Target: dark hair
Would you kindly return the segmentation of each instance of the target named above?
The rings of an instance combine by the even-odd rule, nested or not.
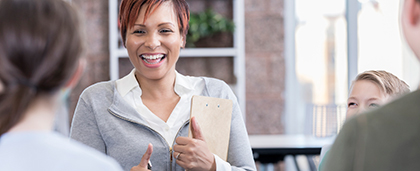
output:
[[[35,98],[42,96],[50,96],[66,84],[75,71],[77,67],[81,53],[83,49],[81,31],[78,14],[74,8],[66,2],[61,0],[0,0],[0,79],[3,84],[3,90],[0,94],[0,135],[6,132],[15,125],[22,119],[24,113]]]
[[[144,22],[150,14],[154,12],[155,8],[159,6],[164,2],[168,2],[169,1],[173,3],[174,10],[178,18],[178,25],[181,36],[184,38],[184,46],[186,41],[186,36],[188,32],[189,26],[190,13],[188,5],[185,0],[122,0],[121,3],[119,13],[120,31],[123,43],[124,47],[125,46],[127,30],[133,27],[139,15],[142,6],[147,5],[145,13]]]

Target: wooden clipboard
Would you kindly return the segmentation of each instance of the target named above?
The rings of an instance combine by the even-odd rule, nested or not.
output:
[[[212,152],[227,162],[227,158],[229,143],[230,133],[232,113],[232,107],[233,105],[232,100],[226,99],[217,98],[201,96],[194,96],[192,97],[190,118],[195,117],[197,122],[201,129],[202,133],[209,148],[211,152]],[[189,129],[189,137],[192,137],[191,130],[191,123]]]

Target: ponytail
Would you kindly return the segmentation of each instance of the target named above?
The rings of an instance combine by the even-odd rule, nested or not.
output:
[[[15,84],[15,85],[7,87],[5,92],[1,93],[0,96],[0,135],[1,135],[8,131],[12,127],[18,123],[23,117],[24,112],[29,106],[31,101],[33,101],[36,96],[36,91],[33,87],[29,87],[26,85],[19,84]]]
[[[19,122],[21,121],[29,107],[35,100],[41,96],[50,96],[65,85],[75,71],[83,48],[81,30],[79,21],[79,17],[75,9],[65,1],[57,0],[0,0],[0,80],[2,83],[2,90],[0,93],[0,136],[9,130]]]

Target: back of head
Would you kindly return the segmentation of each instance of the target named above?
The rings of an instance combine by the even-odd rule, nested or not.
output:
[[[83,48],[78,16],[75,10],[68,3],[61,0],[0,0],[0,78],[3,90],[0,94],[0,135],[6,132],[18,122],[22,119],[23,114],[34,99],[43,96],[49,97],[66,84],[69,79],[75,71]]]
[[[388,72],[380,70],[374,71],[376,70],[369,70],[371,71],[366,71],[358,75],[354,82],[362,80],[365,80],[373,82],[375,84],[386,94],[393,97],[402,95],[407,93],[410,92],[409,87],[406,83],[394,75]]]

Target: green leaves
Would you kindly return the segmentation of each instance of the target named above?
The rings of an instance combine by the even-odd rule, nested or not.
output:
[[[201,38],[214,35],[215,34],[221,32],[233,32],[235,28],[234,22],[226,18],[221,15],[216,13],[212,10],[208,9],[204,11],[196,14],[192,13],[190,16],[190,21],[189,23],[190,27],[187,36],[187,46],[190,47],[194,47],[194,43],[198,41]]]

